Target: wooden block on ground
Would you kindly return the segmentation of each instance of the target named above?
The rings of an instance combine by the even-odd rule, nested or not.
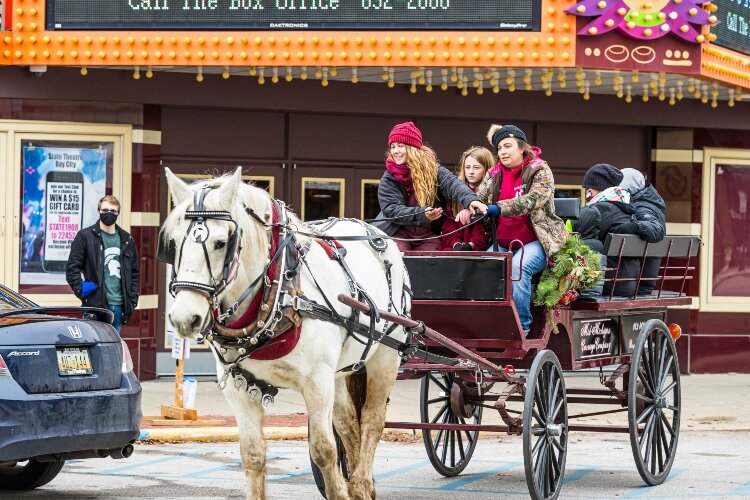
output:
[[[183,420],[190,420],[194,421],[198,418],[197,414],[197,410],[184,408],[179,407],[170,405],[161,405],[161,416],[168,419]]]

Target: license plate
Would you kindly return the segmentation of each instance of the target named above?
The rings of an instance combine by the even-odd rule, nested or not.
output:
[[[63,348],[57,351],[57,355],[59,372],[60,376],[81,375],[93,374],[88,348]]]

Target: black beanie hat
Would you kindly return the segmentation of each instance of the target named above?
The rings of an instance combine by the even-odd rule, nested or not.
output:
[[[618,169],[611,165],[602,163],[592,166],[586,173],[583,180],[582,185],[585,188],[595,189],[601,191],[611,187],[617,186],[623,181],[623,173]]]
[[[524,142],[528,142],[527,137],[521,129],[513,125],[506,125],[502,126],[496,125],[492,125],[488,134],[488,138],[493,146],[497,150],[499,144],[504,138],[513,137],[521,140]]]

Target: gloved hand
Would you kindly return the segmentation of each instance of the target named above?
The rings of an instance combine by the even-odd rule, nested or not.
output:
[[[639,234],[639,230],[637,224],[633,222],[627,222],[620,225],[611,229],[611,233],[622,234],[632,234],[636,235]]]
[[[487,215],[494,217],[500,216],[500,209],[499,205],[495,204],[489,204],[487,208]]]
[[[470,243],[466,243],[458,242],[453,245],[453,250],[456,251],[472,251],[473,249]]]
[[[86,297],[95,291],[98,287],[95,283],[87,281],[84,281],[82,285],[81,294],[81,295],[84,299]]]

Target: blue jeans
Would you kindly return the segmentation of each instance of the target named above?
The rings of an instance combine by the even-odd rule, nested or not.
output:
[[[118,333],[120,333],[122,326],[122,312],[123,310],[121,305],[109,305],[109,310],[113,312],[114,316],[112,324]]]
[[[520,271],[521,263],[521,249],[516,247],[513,254],[512,265],[512,278],[517,279],[521,274],[521,281],[512,281],[512,297],[517,309],[521,325],[524,331],[529,330],[532,322],[531,307],[531,281],[533,275],[543,270],[547,263],[546,255],[542,246],[538,240],[524,245],[523,260],[523,269]],[[500,252],[506,252],[509,250],[501,247]]]

